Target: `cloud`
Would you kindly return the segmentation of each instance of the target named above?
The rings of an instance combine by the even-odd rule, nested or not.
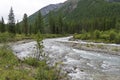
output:
[[[46,6],[50,4],[54,4],[66,1],[67,0],[0,0],[0,16],[3,16],[6,22],[8,20],[8,16],[10,9],[11,5],[12,6],[14,11],[16,21],[17,20],[21,20],[23,16],[24,13],[27,13],[28,15],[28,16],[32,14],[40,9],[45,6]]]

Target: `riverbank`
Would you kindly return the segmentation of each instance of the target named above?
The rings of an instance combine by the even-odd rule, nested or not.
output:
[[[48,55],[49,59],[47,62],[49,66],[53,66],[57,64],[58,64],[58,69],[59,67],[62,72],[63,70],[65,74],[66,73],[69,79],[67,80],[119,80],[120,78],[120,60],[120,56],[108,54],[104,54],[99,52],[88,51],[75,48],[75,45],[76,47],[78,43],[79,45],[79,41],[69,41],[70,38],[73,38],[71,37],[65,37],[63,38],[59,38],[47,39],[43,40],[44,50],[47,55]],[[18,44],[12,45],[12,49],[17,56],[18,57],[29,57],[29,55],[32,55],[32,50],[34,53],[35,48],[34,47],[36,43],[33,41],[27,43],[27,42],[22,44]],[[26,56],[21,56],[24,55]],[[84,41],[83,43],[85,43]],[[62,80],[64,80],[63,78]]]
[[[7,45],[1,45],[0,50],[0,61],[1,59],[0,66],[0,79],[5,80],[20,80],[18,79],[23,80],[21,79],[26,80],[67,80],[67,78],[65,74],[64,73],[62,74],[60,73],[59,68],[55,67],[57,66],[51,66],[53,67],[48,66],[48,65],[45,60],[38,60],[38,59],[33,57],[34,54],[39,54],[36,51],[36,45],[37,45],[35,41],[31,40],[22,40],[24,41],[19,41],[14,43],[10,43]],[[31,53],[31,57],[30,55]]]
[[[83,40],[73,39],[73,37],[72,37],[69,39],[70,43],[66,43],[66,44],[70,44],[70,46],[74,47],[75,49],[85,50],[85,51],[94,51],[94,52],[107,53],[107,54],[118,55],[120,56],[120,44],[111,44],[109,43],[107,44],[107,43],[94,43],[94,42],[90,42],[90,41],[83,41]],[[71,44],[70,44],[71,43]]]

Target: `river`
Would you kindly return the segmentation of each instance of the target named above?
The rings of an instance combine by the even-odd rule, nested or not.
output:
[[[49,60],[50,65],[54,65],[56,62],[60,62],[62,63],[61,67],[63,71],[67,72],[70,79],[71,80],[120,80],[120,56],[107,54],[103,53],[94,52],[90,51],[80,50],[81,49],[76,49],[71,46],[64,44],[66,42],[73,42],[68,40],[71,37],[66,37],[64,38],[58,38],[50,39],[46,39],[43,41],[44,49],[45,53],[48,54],[50,59]],[[16,56],[17,54],[18,58],[22,59],[26,57],[32,56],[35,52],[36,47],[35,49],[36,42],[35,41],[31,41],[31,42],[16,44],[12,45],[12,48]]]

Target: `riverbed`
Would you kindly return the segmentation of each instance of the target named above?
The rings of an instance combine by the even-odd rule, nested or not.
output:
[[[72,37],[65,37],[63,38],[46,39],[44,41],[43,39],[44,51],[49,57],[49,61],[48,62],[50,66],[52,66],[59,62],[62,64],[60,64],[61,70],[65,71],[68,75],[70,80],[120,80],[120,56],[116,55],[108,54],[101,52],[89,51],[78,49],[73,46],[70,45],[70,44],[75,43],[74,41],[70,41],[68,40]],[[12,47],[13,50],[15,55],[19,58],[22,59],[31,56],[33,56],[35,52],[36,54],[36,42],[34,41],[28,41],[30,42],[17,43],[13,44]],[[69,42],[69,45],[68,44]]]

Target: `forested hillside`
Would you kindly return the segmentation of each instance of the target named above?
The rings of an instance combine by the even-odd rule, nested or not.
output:
[[[119,20],[120,18],[120,3],[118,2],[108,2],[104,0],[79,0],[79,1],[77,0],[78,2],[74,4],[70,2],[69,2],[64,6],[57,12],[54,13],[54,15],[59,16],[57,15],[62,15],[64,22],[66,22],[68,26],[68,29],[71,25],[72,28],[76,28],[71,30],[74,30],[72,31],[67,31],[73,33],[77,32],[75,33],[80,33],[82,30],[89,31],[96,29],[104,31],[107,30],[111,29],[116,28],[118,29],[120,24]]]
[[[62,3],[54,5],[50,5],[46,7],[43,8],[34,14],[29,17],[28,18],[27,14],[24,14],[23,21],[19,23],[15,24],[13,17],[10,16],[14,15],[12,10],[9,17],[10,24],[4,25],[4,21],[3,17],[0,23],[1,25],[2,26],[9,26],[7,27],[0,27],[1,32],[5,32],[7,30],[8,32],[17,33],[25,33],[26,35],[29,34],[35,34],[38,32],[44,33],[61,34],[70,34],[88,32],[93,32],[97,30],[100,31],[108,31],[109,34],[110,30],[113,30],[113,32],[118,33],[120,32],[120,2],[115,0],[77,0],[68,0],[64,3]]]

